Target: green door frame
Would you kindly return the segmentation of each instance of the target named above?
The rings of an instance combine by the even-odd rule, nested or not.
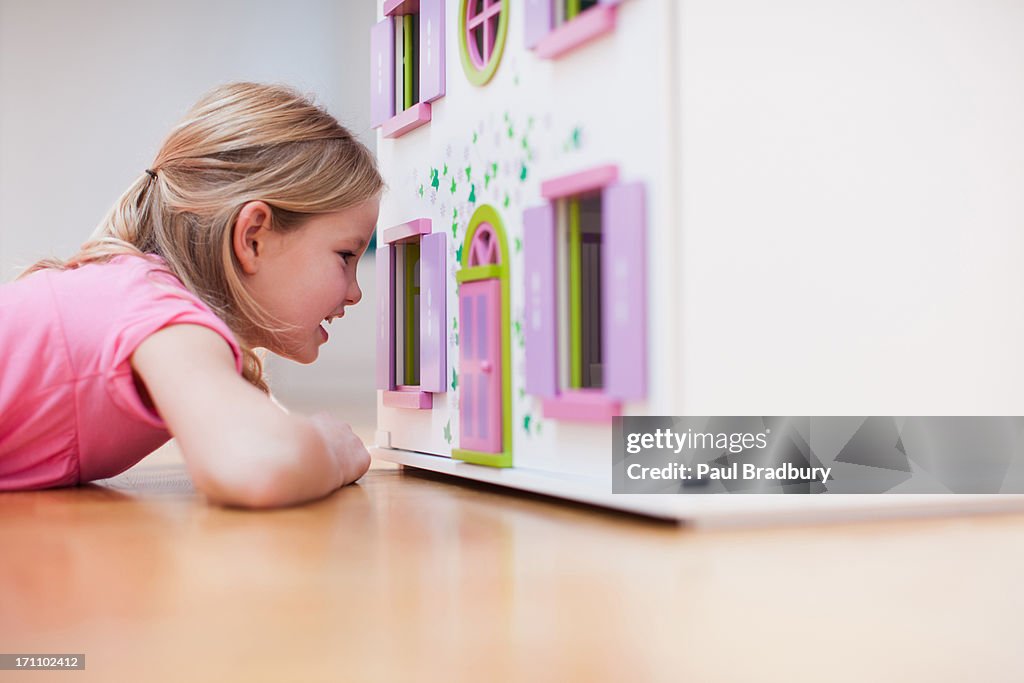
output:
[[[511,376],[509,256],[505,229],[499,214],[493,206],[485,204],[478,207],[471,217],[462,249],[462,259],[456,277],[458,283],[495,278],[500,280],[501,301],[500,322],[502,401],[502,453],[487,453],[458,448],[452,448],[452,458],[476,464],[498,467],[512,467],[512,399]],[[500,263],[469,267],[470,246],[478,228],[483,222],[490,225],[498,242]]]

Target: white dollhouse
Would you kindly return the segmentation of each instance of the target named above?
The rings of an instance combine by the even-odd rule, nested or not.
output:
[[[709,520],[806,510],[806,496],[640,496],[611,494],[611,418],[616,415],[745,414],[881,414],[932,411],[928,392],[903,393],[904,403],[857,400],[876,396],[853,367],[840,369],[829,379],[812,369],[834,359],[810,363],[797,334],[784,295],[806,291],[808,306],[820,305],[843,287],[799,278],[846,268],[835,260],[796,274],[776,245],[807,221],[806,208],[823,206],[818,195],[806,196],[784,216],[774,201],[794,183],[812,183],[798,162],[775,152],[802,153],[800,132],[821,136],[817,124],[790,120],[800,109],[779,113],[780,102],[818,101],[796,87],[807,76],[771,72],[799,42],[798,25],[754,2],[739,2],[750,17],[720,17],[714,4],[657,0],[384,0],[371,35],[372,125],[377,128],[380,166],[390,189],[382,205],[377,254],[378,433],[374,455],[405,465],[658,516]],[[846,497],[815,503],[820,509],[889,514],[911,502],[908,496]],[[840,353],[851,346],[841,324],[826,314],[813,334],[835,335]],[[824,35],[820,57],[843,65],[858,59],[845,44],[831,49]],[[793,136],[788,147],[756,147],[778,135]],[[875,358],[884,367],[896,367],[905,359]],[[938,497],[932,497],[914,509],[932,509]],[[781,88],[777,99],[761,82]],[[837,382],[853,389],[828,392]]]

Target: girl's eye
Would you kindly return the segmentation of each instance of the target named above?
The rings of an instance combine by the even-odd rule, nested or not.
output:
[[[337,252],[339,256],[341,256],[344,262],[347,264],[349,263],[351,259],[355,258],[355,254],[352,252],[346,251],[344,252]]]

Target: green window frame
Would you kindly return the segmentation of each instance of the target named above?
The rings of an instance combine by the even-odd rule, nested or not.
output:
[[[460,0],[459,21],[459,42],[461,62],[467,78],[473,85],[482,86],[489,82],[494,75],[501,61],[507,36],[509,3],[505,0]],[[477,45],[478,36],[483,47],[482,51]],[[493,23],[493,38],[488,40]]]

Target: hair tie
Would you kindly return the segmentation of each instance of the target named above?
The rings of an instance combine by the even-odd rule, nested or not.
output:
[[[157,173],[154,171],[150,169],[145,169],[145,173],[149,175],[152,179],[157,179]]]

